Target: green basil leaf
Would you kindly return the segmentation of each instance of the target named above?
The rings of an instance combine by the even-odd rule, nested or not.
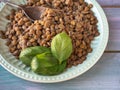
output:
[[[58,60],[53,56],[51,52],[44,52],[46,53],[39,54],[34,57],[32,61],[31,65],[34,67],[33,65],[37,65],[35,64],[33,63],[37,62],[37,64],[39,64],[40,67],[50,67],[55,65],[58,64]]]
[[[47,67],[43,67],[39,66],[35,67],[35,68],[31,66],[33,71],[37,74],[44,75],[56,75],[57,69],[58,69],[57,66]]]
[[[23,63],[29,66],[30,66],[32,59],[32,58],[38,54],[39,54],[43,53],[47,51],[47,52],[51,52],[50,49],[51,48],[47,48],[42,46],[37,46],[33,47],[30,47],[25,49],[21,51],[19,58],[21,60],[22,60]]]
[[[62,63],[49,68],[45,68],[49,71],[48,72],[43,74],[46,75],[44,74],[49,75],[57,75],[61,73],[65,70],[66,66],[66,61],[62,62]]]
[[[63,61],[59,66],[58,69],[57,74],[61,73],[65,70],[67,63],[67,61]]]
[[[33,59],[31,65],[32,70],[36,73],[38,74],[45,75],[56,75],[61,73],[65,70],[66,66],[66,61],[62,62],[62,64],[58,64],[58,63],[55,65],[49,67],[45,67],[41,66],[40,62],[38,61],[40,60],[37,60]]]
[[[72,42],[70,37],[64,32],[63,32],[59,34],[54,37],[51,44],[51,50],[53,54],[59,61],[59,63],[62,63],[63,61],[68,59],[72,52]]]

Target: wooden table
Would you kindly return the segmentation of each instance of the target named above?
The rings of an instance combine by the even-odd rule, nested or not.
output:
[[[90,69],[89,71],[82,75],[76,78],[69,81],[53,84],[39,84],[31,82],[25,81],[13,75],[4,69],[0,66],[0,90],[120,90],[120,53],[117,52],[120,51],[120,37],[119,39],[120,33],[120,0],[97,0],[102,6],[104,9],[107,15],[110,27],[110,36],[108,45],[106,49],[107,50],[114,51],[116,52],[106,53],[105,53],[95,66]]]

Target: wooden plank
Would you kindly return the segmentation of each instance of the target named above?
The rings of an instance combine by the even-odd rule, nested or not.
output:
[[[1,67],[0,68],[0,90],[120,90],[120,69],[119,71],[120,65],[120,54],[104,54],[103,56],[98,63],[87,72],[80,76],[74,79],[64,82],[53,84],[39,84],[26,81],[19,78],[11,74]]]
[[[120,5],[120,0],[95,0],[98,1],[99,4],[105,7],[109,7],[107,6],[112,7],[114,6],[115,7],[119,7]]]
[[[109,41],[108,45],[107,50],[120,50],[120,8],[104,8],[105,12],[107,16],[110,28],[110,34]]]

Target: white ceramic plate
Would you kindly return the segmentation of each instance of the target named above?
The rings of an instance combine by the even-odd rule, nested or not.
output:
[[[87,58],[83,63],[78,65],[79,66],[73,66],[73,67],[68,69],[63,73],[59,75],[53,76],[44,76],[38,75],[32,72],[29,67],[27,67],[20,61],[16,59],[15,58],[8,50],[8,48],[9,47],[5,46],[5,40],[0,39],[0,62],[3,67],[10,72],[15,75],[23,79],[35,82],[46,83],[52,83],[64,81],[69,80],[78,76],[82,74],[91,68],[99,59],[102,55],[106,47],[108,40],[109,32],[108,23],[105,15],[102,9],[98,3],[97,4],[96,0],[85,0],[86,2],[94,4],[93,5],[93,10],[95,14],[98,19],[98,29],[100,33],[100,36],[96,37],[94,41],[92,43],[93,52],[88,55]],[[7,6],[2,3],[0,5],[0,28],[1,30],[5,30],[6,25],[9,21],[5,19],[5,16],[9,14],[11,9],[12,9],[11,7],[7,5]],[[25,2],[25,0],[11,0],[14,2],[18,4],[24,4]]]

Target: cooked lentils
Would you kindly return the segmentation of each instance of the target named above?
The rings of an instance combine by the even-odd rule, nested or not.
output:
[[[11,21],[9,24],[8,24],[5,32],[1,31],[1,36],[4,40],[6,37],[7,41],[6,45],[8,46],[11,53],[18,58],[19,55],[21,51],[22,50],[28,47],[33,46],[43,46],[50,47],[51,41],[54,36],[64,31],[65,32],[71,37],[73,45],[73,52],[69,59],[68,60],[67,67],[70,67],[74,65],[74,66],[80,64],[85,60],[88,53],[92,52],[91,43],[92,39],[93,41],[95,37],[99,35],[99,33],[97,27],[97,19],[94,15],[93,11],[91,11],[92,5],[87,3],[83,0],[28,0],[27,5],[30,6],[42,6],[46,7],[45,11],[44,12],[40,17],[40,20],[35,20],[37,21],[32,22],[25,16],[21,10],[16,10],[18,11],[12,10],[10,15],[6,17]]]

